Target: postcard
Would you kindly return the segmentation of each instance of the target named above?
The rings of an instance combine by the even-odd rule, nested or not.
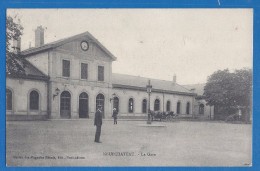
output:
[[[28,166],[40,167],[45,166],[81,166],[85,167],[96,166],[124,166],[128,166],[207,167],[223,166],[252,167],[252,133],[253,41],[253,10],[248,8],[240,9],[178,9],[171,8],[141,9],[90,9],[82,8],[72,9],[8,8],[6,12],[6,161],[7,167]]]

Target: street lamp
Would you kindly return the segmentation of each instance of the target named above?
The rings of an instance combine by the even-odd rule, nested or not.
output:
[[[55,97],[59,95],[60,91],[57,87],[55,90],[55,94],[53,94],[53,101]]]
[[[152,85],[150,84],[150,80],[148,80],[148,85],[146,87],[149,99],[148,97],[148,117],[147,124],[151,124],[151,118],[150,103],[150,95],[152,91]]]

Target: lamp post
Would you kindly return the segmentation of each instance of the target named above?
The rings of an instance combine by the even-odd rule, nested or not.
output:
[[[148,117],[147,124],[151,124],[151,119],[150,104],[150,95],[152,91],[152,85],[150,84],[150,80],[148,80],[148,85],[146,87],[148,95]]]

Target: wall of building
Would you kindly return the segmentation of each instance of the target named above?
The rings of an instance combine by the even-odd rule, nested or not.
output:
[[[111,83],[112,63],[111,58],[101,50],[100,49],[97,45],[92,42],[89,42],[89,49],[86,51],[81,50],[80,44],[82,40],[78,40],[66,44],[55,49],[55,50],[51,51],[50,62],[50,74],[49,72],[50,77],[56,79],[63,78],[62,75],[62,60],[69,60],[70,62],[71,69],[70,70],[70,78],[66,79],[73,80],[80,80],[81,78],[81,63],[87,63],[88,65],[88,79],[83,81],[94,82],[92,81],[97,81],[98,71],[97,73],[97,68],[99,65],[104,66],[105,78],[104,82],[107,83]]]
[[[6,88],[10,89],[12,92],[12,102],[13,100],[12,107],[12,111],[6,111],[7,115],[14,115],[12,114],[19,115],[46,115],[47,113],[47,83],[42,81],[33,80],[17,79],[10,78],[6,78]],[[39,94],[39,110],[37,111],[33,111],[29,109],[29,95],[32,90],[36,90]]]
[[[214,106],[211,106],[211,107],[208,105],[206,105],[206,101],[203,99],[199,100],[196,100],[194,104],[194,113],[196,117],[206,119],[213,119],[214,117]],[[204,112],[203,114],[199,113],[199,107],[202,103],[204,106]]]
[[[54,50],[56,51],[51,52],[51,65],[52,65],[50,74],[51,80],[57,79],[61,80],[78,81],[94,82],[98,82],[98,66],[104,66],[104,73],[105,73],[104,77],[104,81],[100,82],[106,84],[111,82],[111,68],[112,66],[111,61],[99,60],[101,59],[82,58],[78,56],[74,56],[77,54],[72,55],[58,50]],[[62,76],[62,60],[69,60],[70,62],[70,77],[66,78]],[[88,65],[88,79],[86,80],[82,80],[81,77],[81,63],[87,63]]]
[[[105,104],[104,113],[106,118],[112,110],[110,103],[111,93],[111,87],[112,61],[110,57],[106,54],[94,43],[88,40],[89,44],[89,49],[86,51],[82,51],[80,44],[82,40],[78,40],[66,44],[57,48],[50,52],[49,72],[50,78],[50,94],[55,94],[55,90],[58,88],[60,91],[59,95],[53,99],[50,99],[51,113],[51,118],[60,118],[60,94],[64,91],[70,92],[71,96],[71,118],[79,118],[79,97],[80,93],[85,92],[88,94],[89,102],[89,117],[92,118],[96,110],[96,96],[100,93],[105,96]],[[70,77],[68,78],[62,76],[62,60],[70,60]],[[88,79],[81,79],[81,63],[88,63]],[[98,81],[98,66],[104,66],[104,81]]]
[[[119,116],[129,116],[133,115],[137,116],[148,115],[142,113],[142,103],[143,99],[146,99],[148,103],[148,95],[146,91],[136,90],[125,89],[117,88],[113,88],[112,94],[114,92],[119,99]],[[180,101],[181,103],[181,107],[180,114],[183,115],[187,115],[186,112],[186,106],[187,102],[190,102],[190,112],[189,116],[192,116],[193,96],[180,95],[163,93],[159,93],[153,92],[155,93],[151,93],[150,100],[150,109],[154,111],[154,101],[157,99],[161,100],[160,101],[160,111],[166,111],[166,107],[168,99],[171,103],[170,108],[175,114],[177,110],[177,102]],[[128,109],[128,103],[130,98],[134,98],[134,112],[129,114]],[[148,108],[148,104],[147,105]]]
[[[60,118],[60,94],[64,91],[70,92],[71,96],[71,118],[79,118],[79,96],[82,92],[86,92],[88,95],[89,117],[93,119],[96,108],[96,98],[99,93],[103,94],[105,97],[105,105],[104,112],[105,118],[111,118],[112,114],[112,109],[113,101],[110,101],[114,92],[119,99],[119,116],[146,116],[147,114],[142,112],[142,103],[143,99],[147,99],[148,103],[148,97],[147,93],[143,91],[124,89],[111,89],[111,87],[104,88],[101,86],[95,85],[97,86],[92,86],[88,84],[69,84],[57,82],[52,82],[52,91],[54,92],[56,88],[60,89],[59,95],[54,97],[51,101],[52,105],[51,114],[51,118]],[[160,99],[160,111],[163,111],[163,104],[164,106],[164,111],[166,111],[166,104],[168,100],[171,102],[171,111],[175,111],[173,112],[176,113],[177,103],[179,100],[181,103],[181,115],[185,115],[188,117],[192,117],[193,96],[176,95],[170,94],[152,93],[150,99],[151,110],[154,110],[154,103],[155,99]],[[129,98],[134,98],[134,112],[129,114],[128,110]],[[187,116],[186,111],[186,106],[187,102],[190,102],[190,112]],[[162,103],[164,98],[164,104]]]
[[[103,94],[105,98],[104,112],[105,118],[111,118],[113,101],[111,101],[112,95],[114,92],[119,99],[119,116],[147,116],[147,114],[142,113],[142,102],[144,98],[148,101],[148,95],[146,91],[139,90],[112,88],[112,59],[94,42],[88,39],[88,37],[84,37],[62,45],[46,52],[31,56],[26,58],[35,66],[44,73],[50,77],[50,82],[47,87],[47,83],[33,80],[21,80],[23,81],[8,79],[7,84],[15,93],[14,111],[9,113],[26,114],[47,114],[47,109],[50,108],[50,118],[61,118],[61,113],[60,109],[61,101],[61,93],[65,91],[69,92],[71,96],[70,114],[71,118],[79,118],[79,95],[83,92],[88,94],[89,117],[93,119],[96,108],[96,98],[98,94]],[[192,117],[194,110],[194,98],[193,96],[164,93],[152,92],[150,99],[151,110],[154,110],[154,103],[155,99],[160,99],[160,111],[165,111],[168,99],[171,103],[170,109],[175,113],[177,112],[177,102],[181,103],[180,115]],[[40,93],[40,109],[38,113],[33,113],[28,110],[28,92],[35,87]],[[62,60],[70,60],[70,77],[62,77]],[[81,63],[88,63],[88,79],[81,79]],[[98,66],[104,66],[104,81],[98,81]],[[134,98],[134,109],[133,113],[129,113],[128,108],[129,102],[129,98]],[[80,43],[84,40],[89,42],[89,49],[86,51],[81,50]],[[188,115],[186,112],[186,106],[189,101],[190,105],[190,110]],[[56,95],[55,89],[59,89],[59,93]]]
[[[53,92],[54,92],[56,88],[60,88],[60,92],[57,97],[56,95],[53,99],[53,95],[51,101],[51,103],[52,108],[51,109],[51,118],[60,118],[60,108],[61,94],[63,91],[67,91],[70,93],[71,97],[71,118],[79,118],[79,97],[82,92],[84,92],[88,94],[88,106],[89,116],[90,118],[94,118],[94,114],[96,110],[96,98],[98,94],[103,94],[105,98],[104,111],[105,118],[110,117],[112,109],[110,101],[111,95],[111,88],[106,88],[99,86],[92,86],[85,84],[69,84],[57,82],[52,82],[51,88]]]

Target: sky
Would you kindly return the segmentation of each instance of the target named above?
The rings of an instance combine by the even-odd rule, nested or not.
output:
[[[177,77],[177,83],[184,85],[189,84],[206,83],[207,79],[214,71],[226,69],[227,68],[232,71],[236,69],[248,68],[252,68],[253,62],[253,9],[7,9],[7,15],[19,17],[24,28],[22,38],[22,50],[27,49],[30,43],[34,48],[34,30],[41,25],[45,28],[45,43],[47,43],[78,34],[88,31],[104,45],[113,55],[117,57],[117,61],[113,61],[112,70],[113,73],[118,73],[172,81],[174,73]]]

